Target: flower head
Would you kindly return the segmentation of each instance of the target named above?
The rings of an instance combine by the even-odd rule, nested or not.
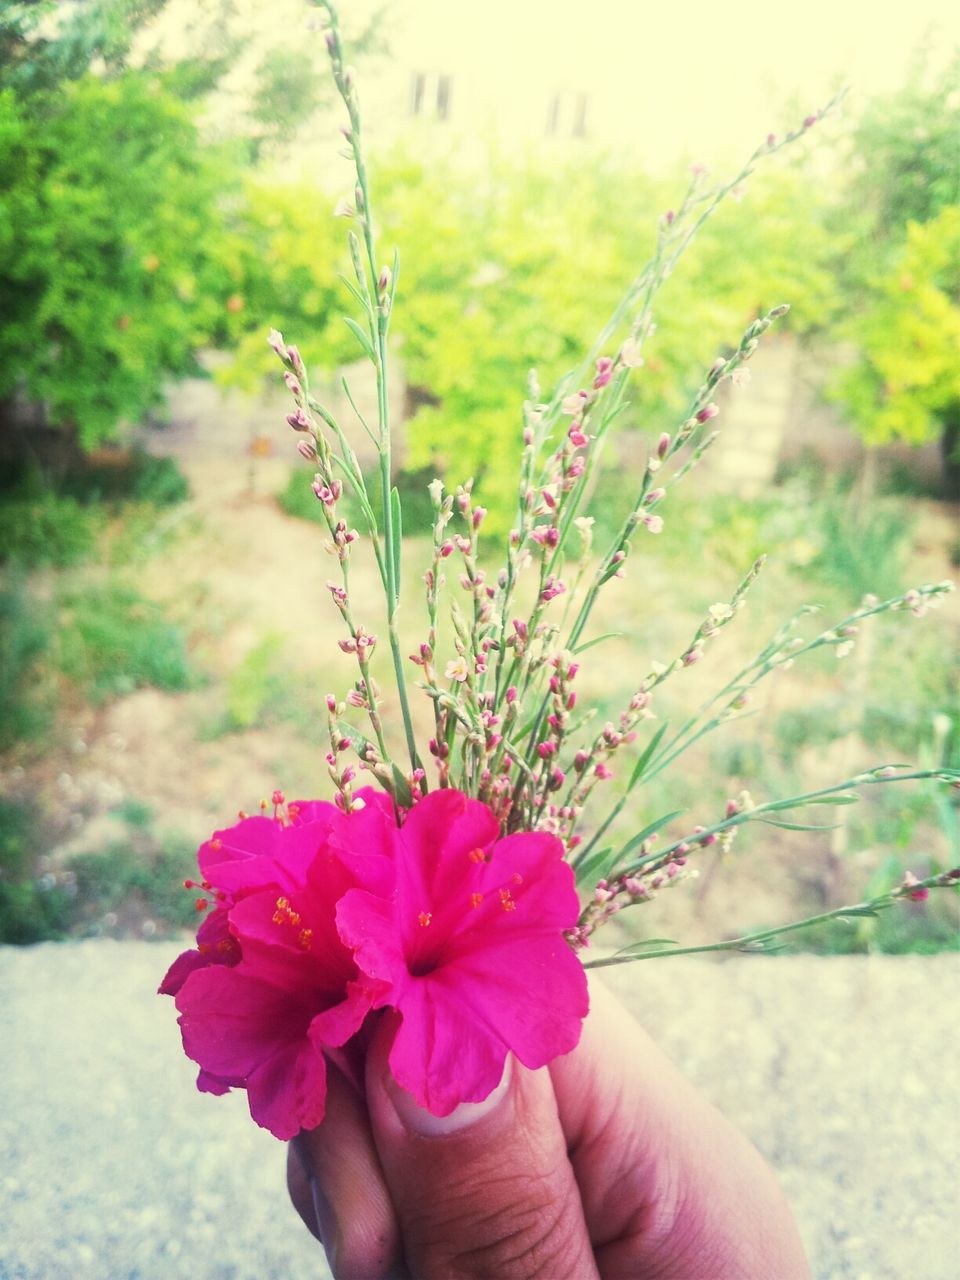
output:
[[[375,892],[389,892],[393,868],[374,853],[358,855],[354,849],[382,849],[393,819],[387,799],[366,791],[368,803],[348,816],[329,804],[311,801],[290,805],[284,818],[248,818],[203,844],[197,857],[206,882],[216,894],[217,906],[200,927],[197,951],[184,953],[168,971],[160,990],[175,995],[185,1054],[199,1064],[198,1088],[218,1094],[235,1087],[246,1089],[252,1117],[283,1140],[322,1120],[325,1101],[325,1048],[342,1046],[359,1028],[383,985],[358,970],[349,949],[340,941],[335,922],[336,904],[347,890],[360,886]]]
[[[446,1115],[461,1102],[483,1100],[499,1082],[509,1051],[528,1067],[537,1068],[575,1047],[588,1005],[584,970],[562,936],[575,925],[579,909],[572,871],[563,859],[563,846],[557,837],[541,832],[519,833],[500,839],[498,822],[485,805],[454,790],[440,790],[421,799],[391,836],[396,877],[395,894],[388,899],[360,889],[347,892],[336,911],[340,937],[353,948],[358,969],[389,984],[375,1003],[396,1009],[399,1024],[389,1059],[396,1080],[435,1114]]]

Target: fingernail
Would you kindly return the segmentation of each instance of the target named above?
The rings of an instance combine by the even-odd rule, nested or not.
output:
[[[309,1183],[319,1232],[331,1271],[336,1274],[337,1253],[341,1244],[339,1226],[332,1205],[315,1176],[310,1176]]]
[[[391,1076],[387,1076],[387,1090],[398,1115],[407,1128],[422,1136],[445,1136],[462,1131],[479,1122],[495,1110],[509,1090],[512,1073],[511,1057],[507,1057],[501,1082],[483,1101],[475,1103],[462,1103],[447,1116],[438,1116],[419,1106],[411,1094],[396,1083]]]

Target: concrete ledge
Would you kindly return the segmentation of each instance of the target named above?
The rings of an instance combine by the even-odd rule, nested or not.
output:
[[[327,1274],[318,1252],[285,1199],[281,1145],[250,1123],[242,1094],[218,1100],[195,1093],[192,1068],[179,1051],[172,1003],[152,995],[176,947],[166,944],[95,942],[0,950],[0,1076],[5,1084],[0,1120],[0,1277],[15,1280],[311,1280]],[[732,958],[720,963],[686,958],[607,970],[608,982],[646,1024],[685,1071],[752,1138],[776,1167],[800,1222],[818,1280],[953,1280],[959,1273],[954,1217],[960,1200],[960,1073],[956,1018],[960,956],[929,958]]]

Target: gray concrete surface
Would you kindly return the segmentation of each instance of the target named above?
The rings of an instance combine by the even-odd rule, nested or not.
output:
[[[12,1280],[309,1280],[328,1274],[316,1247],[285,1200],[280,1144],[249,1122],[242,1095],[218,1099],[195,1093],[192,1069],[180,1053],[172,1003],[152,994],[176,947],[169,944],[97,942],[0,950],[0,1276]],[[801,1225],[818,1280],[952,1280],[960,1275],[957,1233],[960,1070],[956,1018],[960,958],[733,958],[718,964],[687,958],[608,970],[609,980],[695,1082],[751,1135],[778,1170]]]

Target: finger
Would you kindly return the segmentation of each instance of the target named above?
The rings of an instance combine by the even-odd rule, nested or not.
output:
[[[418,1280],[557,1280],[558,1275],[590,1280],[597,1277],[577,1188],[569,1162],[548,1072],[532,1072],[509,1060],[503,1082],[485,1102],[461,1105],[450,1116],[439,1118],[420,1108],[394,1081],[389,1070],[390,1026],[383,1024],[372,1044],[367,1063],[367,1100],[377,1149],[398,1218],[406,1263]]]
[[[326,1114],[319,1128],[301,1133],[291,1145],[287,1166],[288,1188],[295,1208],[314,1235],[322,1241],[332,1271],[337,1280],[387,1280],[400,1257],[397,1223],[371,1133],[364,1100],[332,1064],[328,1066]]]
[[[672,1280],[700,1280],[706,1274],[730,1277],[778,1276],[778,1280],[803,1280],[810,1275],[799,1235],[776,1179],[752,1145],[686,1081],[631,1016],[601,983],[591,980],[591,1008],[579,1047],[550,1065],[557,1104],[599,1269],[605,1280],[635,1280],[636,1275],[669,1275]]]

